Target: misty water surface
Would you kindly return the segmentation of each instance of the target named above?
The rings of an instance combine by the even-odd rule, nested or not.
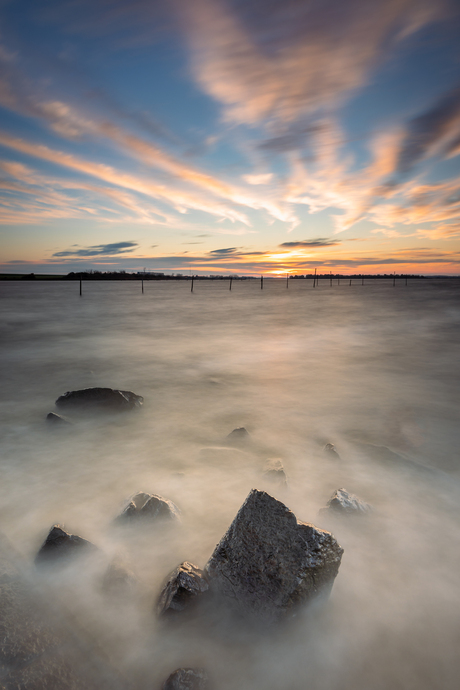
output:
[[[258,281],[237,282],[197,281],[192,295],[189,282],[146,282],[143,296],[138,282],[86,282],[79,298],[77,282],[1,283],[2,377],[1,530],[44,598],[50,599],[69,626],[75,620],[81,635],[137,690],[155,689],[178,666],[205,666],[210,670],[217,690],[428,690],[458,687],[459,617],[459,369],[460,303],[458,282],[414,281],[407,287],[389,282],[332,286],[326,281],[313,291],[311,281],[266,281],[262,292]],[[185,559],[203,567],[251,488],[265,489],[287,504],[300,519],[331,530],[346,551],[329,602],[302,612],[284,629],[260,636],[239,625],[229,630],[192,623],[174,628],[160,626],[152,610],[165,576]],[[51,430],[44,421],[56,398],[68,390],[94,386],[128,389],[145,397],[139,412],[113,418],[76,419],[73,427]],[[33,558],[54,522],[95,543],[102,552],[90,568],[73,566],[44,578],[34,573]],[[155,492],[173,500],[183,512],[181,526],[119,532],[112,521],[136,491]],[[370,518],[331,521],[317,513],[339,486],[357,494],[375,508]],[[140,582],[134,594],[109,599],[99,583],[112,557],[125,564]],[[287,489],[268,484],[261,474],[269,458],[282,458],[288,479]],[[237,426],[245,426],[253,439],[245,448],[225,451],[225,436]],[[325,443],[334,443],[342,461],[331,460],[322,452]]]

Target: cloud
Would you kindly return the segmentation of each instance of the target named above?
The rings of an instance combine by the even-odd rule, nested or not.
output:
[[[92,246],[87,248],[76,250],[70,250],[58,252],[51,255],[54,257],[81,257],[104,256],[114,256],[134,251],[135,248],[138,247],[138,243],[130,241],[125,242],[111,243],[108,244]]]
[[[226,248],[215,250],[210,251],[209,254],[214,257],[218,256],[219,257],[223,257],[228,256],[236,253],[238,249],[237,247],[233,247],[231,248]]]
[[[255,185],[264,185],[270,183],[273,177],[273,173],[268,173],[264,174],[246,174],[241,176],[248,184]]]
[[[329,0],[313,3],[296,0],[274,0],[269,3],[263,0],[225,2],[221,0],[191,0],[181,5],[182,24],[191,48],[193,73],[203,90],[224,105],[226,119],[251,124],[271,120],[291,123],[303,113],[336,104],[346,93],[363,85],[376,64],[388,54],[390,47],[444,12],[444,2],[435,4],[430,0],[406,0],[402,2],[389,2],[385,0],[348,0],[345,4]]]
[[[293,248],[307,248],[322,247],[335,246],[341,244],[341,242],[335,241],[330,239],[322,238],[317,239],[300,241],[296,241],[286,242],[279,245],[280,247]]]
[[[406,136],[402,144],[397,167],[398,173],[406,173],[424,158],[439,152],[447,156],[457,155],[460,138],[460,86],[453,89],[442,97],[430,109],[413,119],[408,123]]]

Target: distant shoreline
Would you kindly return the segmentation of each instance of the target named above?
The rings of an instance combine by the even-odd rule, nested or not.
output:
[[[263,276],[218,275],[185,275],[181,274],[175,275],[145,273],[131,273],[119,272],[109,273],[89,272],[73,273],[66,274],[12,273],[0,273],[0,281],[29,281],[33,280],[48,281],[137,281],[176,281],[205,280],[257,280]],[[315,280],[359,280],[408,279],[431,280],[445,280],[460,279],[460,275],[425,275],[400,273],[382,274],[360,274],[318,273]],[[311,280],[315,279],[315,273],[297,275],[289,274],[289,280]],[[287,276],[271,276],[263,275],[264,280],[280,280],[285,281]]]

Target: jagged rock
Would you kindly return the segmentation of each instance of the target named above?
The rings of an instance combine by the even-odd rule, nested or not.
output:
[[[263,624],[269,624],[294,613],[297,606],[308,602],[320,594],[328,594],[339,569],[343,551],[331,533],[309,524],[298,521],[293,513],[282,503],[263,491],[252,490],[240,509],[227,532],[218,545],[205,568],[212,590],[220,595],[242,615],[247,615]]]
[[[58,525],[54,525],[51,529],[45,541],[35,557],[35,564],[40,565],[55,562],[63,559],[63,560],[83,552],[96,548],[92,543],[76,535],[69,534]]]
[[[132,498],[118,519],[119,521],[126,522],[141,520],[158,520],[165,521],[178,520],[180,516],[180,511],[173,502],[158,495],[140,492]]]
[[[59,426],[72,425],[72,422],[71,422],[62,416],[51,412],[47,415],[46,419],[47,423],[48,423],[53,426]]]
[[[282,461],[279,459],[270,459],[267,463],[265,469],[263,473],[263,477],[268,480],[272,483],[280,487],[287,487],[287,480]]]
[[[203,571],[189,562],[185,562],[180,565],[170,574],[166,583],[159,597],[157,605],[157,611],[160,616],[168,615],[180,612],[189,607],[196,601],[198,597],[208,590],[209,586]]]
[[[334,445],[330,443],[327,443],[324,448],[323,451],[330,459],[339,460],[341,460],[340,456],[337,452]]]
[[[250,440],[250,435],[247,430],[243,427],[238,427],[231,431],[226,437],[226,443],[237,444],[244,443]]]
[[[93,410],[109,412],[122,412],[132,410],[143,405],[143,397],[135,394],[130,391],[125,391],[108,388],[101,388],[95,387],[73,391],[69,391],[57,399],[55,403],[57,407],[66,409]]]
[[[363,514],[371,512],[372,510],[371,506],[360,499],[355,495],[348,492],[345,489],[341,488],[336,490],[328,502],[326,508],[322,509],[322,512],[327,511],[348,514]]]
[[[170,675],[163,685],[163,690],[207,690],[208,686],[208,675],[204,669],[179,668]]]

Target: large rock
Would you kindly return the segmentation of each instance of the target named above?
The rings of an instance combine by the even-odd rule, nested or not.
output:
[[[229,529],[216,548],[205,568],[212,590],[218,593],[242,615],[247,615],[264,624],[270,624],[293,613],[298,605],[307,603],[319,595],[329,593],[339,568],[343,551],[331,533],[309,524],[298,521],[295,515],[282,503],[263,491],[252,490],[237,514]]]
[[[350,493],[341,487],[335,491],[329,500],[325,509],[322,509],[322,512],[329,512],[345,514],[365,514],[372,511],[371,505],[363,501],[355,495]]]
[[[158,495],[140,492],[132,498],[122,513],[118,518],[118,521],[127,523],[138,521],[177,521],[180,517],[180,511],[173,502]]]
[[[180,565],[170,574],[166,583],[159,597],[157,605],[157,613],[161,616],[169,616],[188,608],[196,602],[198,597],[208,590],[209,586],[203,571],[189,562],[185,562]]]
[[[204,669],[179,668],[170,675],[163,685],[163,690],[207,690],[208,686],[208,676]]]
[[[51,529],[45,541],[36,555],[35,562],[38,565],[53,563],[66,560],[70,557],[92,550],[96,550],[96,547],[90,542],[77,535],[69,534],[58,525],[54,525]]]
[[[96,387],[73,391],[69,391],[57,399],[55,403],[58,408],[69,410],[73,409],[86,411],[93,410],[108,412],[122,412],[132,410],[143,405],[143,397],[136,394],[130,391],[125,391],[108,388],[100,388]]]
[[[274,458],[269,460],[268,460],[263,473],[263,477],[271,483],[279,487],[287,487],[287,480],[283,464],[281,460],[282,459]]]
[[[234,444],[238,445],[246,443],[252,439],[248,431],[243,427],[237,427],[229,433],[226,437],[226,442],[233,445]]]
[[[72,425],[72,422],[71,422],[62,416],[51,412],[46,416],[46,420],[49,425],[53,427],[60,427]]]

